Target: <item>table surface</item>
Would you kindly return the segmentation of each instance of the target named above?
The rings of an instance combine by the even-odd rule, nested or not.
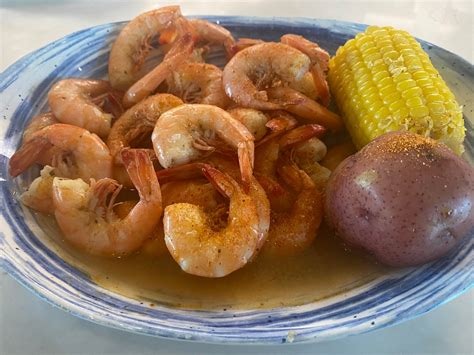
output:
[[[214,354],[267,354],[323,353],[332,354],[350,353],[381,354],[419,353],[432,354],[474,354],[474,291],[470,291],[426,315],[394,327],[363,335],[323,343],[280,346],[226,346],[188,343],[157,339],[102,327],[74,317],[53,307],[31,294],[5,273],[0,271],[0,354],[144,354],[161,353],[174,354],[191,353]],[[191,1],[159,1],[160,5],[180,3],[184,14],[246,15],[263,16],[296,16],[337,19],[370,24],[390,25],[406,29],[416,36],[434,43],[460,55],[472,63],[474,62],[473,37],[473,1],[467,1],[295,1],[290,4],[283,1],[249,0],[217,2],[195,0]],[[99,24],[130,19],[135,15],[158,6],[156,1],[136,1],[98,0],[72,1],[0,0],[0,72],[22,56],[54,40],[74,31]]]

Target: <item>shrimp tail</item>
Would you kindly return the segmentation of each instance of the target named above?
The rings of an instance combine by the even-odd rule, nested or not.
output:
[[[9,169],[11,177],[16,177],[22,173],[37,161],[44,152],[48,149],[52,147],[52,144],[47,140],[42,137],[33,137],[22,145],[20,149],[14,153],[9,162]]]
[[[122,149],[121,156],[127,171],[133,184],[138,192],[141,200],[148,201],[158,192],[160,191],[160,185],[151,160],[147,151],[143,149]],[[161,201],[161,191],[159,194],[159,198]]]
[[[238,144],[238,157],[241,175],[242,181],[244,185],[244,189],[247,193],[248,191],[253,173],[254,161],[254,143],[251,141],[245,141],[247,142],[242,142]]]
[[[330,102],[330,94],[329,87],[327,82],[326,77],[320,65],[317,62],[312,65],[311,72],[320,100],[324,107],[328,107]]]
[[[156,175],[161,185],[173,181],[180,180],[184,180],[202,177],[202,170],[206,164],[202,163],[191,163],[183,165],[161,170],[156,172]]]
[[[322,126],[317,124],[307,124],[309,125],[304,125],[296,128],[287,133],[282,137],[280,139],[279,143],[282,148],[293,146],[298,143],[300,143],[314,137],[320,138],[327,130]]]
[[[272,131],[263,138],[256,142],[256,147],[260,146],[265,143],[271,140],[289,130],[295,127],[297,123],[296,119],[289,117],[284,116],[280,117],[273,118],[264,125]]]
[[[202,164],[202,172],[209,181],[216,189],[220,193],[225,197],[230,198],[236,189],[237,183],[228,175],[215,168],[208,164]]]

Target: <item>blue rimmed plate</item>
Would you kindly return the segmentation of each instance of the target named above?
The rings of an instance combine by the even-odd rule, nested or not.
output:
[[[26,287],[49,302],[77,316],[105,325],[134,332],[170,338],[222,343],[271,343],[317,341],[366,332],[400,322],[424,313],[458,295],[472,285],[473,255],[473,238],[469,238],[446,257],[420,268],[390,272],[364,285],[333,297],[299,306],[277,308],[269,310],[244,310],[231,312],[182,310],[160,305],[151,307],[98,286],[85,275],[59,257],[44,237],[48,232],[40,228],[33,214],[20,206],[15,197],[24,185],[32,180],[33,174],[26,174],[19,179],[12,180],[8,175],[8,159],[19,145],[23,128],[30,118],[46,108],[46,95],[50,87],[58,78],[72,76],[100,78],[106,76],[109,48],[122,27],[122,22],[99,26],[74,33],[22,58],[0,75],[1,106],[0,111],[0,246],[2,267]],[[366,29],[364,25],[325,20],[299,19],[271,19],[232,17],[207,17],[229,28],[238,37],[257,37],[274,41],[283,33],[298,33],[316,41],[333,54],[337,48],[357,33]],[[424,47],[463,106],[468,134],[466,142],[466,158],[472,162],[474,155],[472,96],[474,89],[474,75],[473,66],[454,54],[422,41]]]

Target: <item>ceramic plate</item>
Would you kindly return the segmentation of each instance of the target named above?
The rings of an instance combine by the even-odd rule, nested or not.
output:
[[[50,303],[80,317],[100,324],[138,333],[169,338],[221,343],[274,343],[318,341],[362,333],[401,322],[424,313],[460,294],[472,285],[473,255],[473,238],[469,238],[447,256],[433,263],[414,269],[393,271],[369,283],[333,297],[300,306],[278,308],[267,310],[245,310],[232,312],[183,310],[159,305],[151,307],[98,286],[84,274],[61,259],[44,239],[48,231],[41,229],[35,215],[20,205],[15,197],[25,184],[31,181],[37,171],[26,173],[21,178],[13,180],[8,175],[8,160],[19,145],[23,128],[31,117],[46,109],[46,96],[49,88],[59,78],[73,76],[98,78],[106,76],[109,49],[124,23],[112,23],[79,31],[54,42],[22,58],[0,75],[1,106],[0,111],[0,242],[2,267],[27,288]],[[240,17],[207,17],[231,30],[236,37],[257,37],[275,41],[283,33],[297,33],[314,40],[334,55],[337,48],[366,27],[358,24],[325,20],[301,19],[271,19]],[[474,73],[472,65],[461,58],[432,44],[420,41],[463,106],[468,135],[466,142],[466,159],[473,161],[474,151],[472,94],[474,90]]]

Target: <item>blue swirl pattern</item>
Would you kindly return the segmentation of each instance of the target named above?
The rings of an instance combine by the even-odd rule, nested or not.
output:
[[[437,261],[419,268],[398,270],[342,294],[323,300],[299,306],[264,310],[255,309],[235,312],[176,309],[162,305],[151,307],[98,286],[85,275],[59,257],[46,241],[47,231],[42,230],[36,216],[19,204],[15,198],[38,173],[34,168],[13,181],[8,174],[8,159],[20,144],[22,130],[33,115],[46,110],[48,89],[59,79],[69,77],[106,78],[109,49],[124,23],[113,23],[82,30],[50,44],[22,58],[0,75],[1,106],[0,111],[0,259],[2,267],[26,287],[48,302],[77,316],[104,325],[139,333],[161,337],[220,343],[273,343],[317,341],[366,332],[395,324],[427,312],[468,289],[473,283],[473,238],[469,238],[447,256]],[[297,33],[314,40],[333,54],[337,48],[367,26],[328,20],[296,19],[267,19],[243,17],[205,17],[210,20],[224,25],[238,37],[251,37],[258,33],[258,37],[268,40],[277,40],[283,33]],[[429,43],[420,41],[464,107],[468,136],[466,140],[466,158],[472,162],[474,155],[472,96],[474,89],[473,66],[457,56]],[[212,59],[214,63],[223,65],[222,54],[217,53]]]

